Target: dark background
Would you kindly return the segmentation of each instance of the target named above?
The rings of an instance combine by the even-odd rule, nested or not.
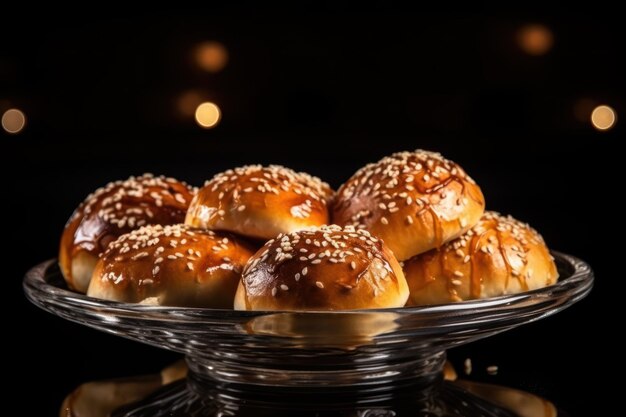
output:
[[[30,396],[27,415],[55,415],[64,396],[83,381],[157,371],[176,356],[73,324],[37,309],[26,301],[21,290],[21,277],[30,266],[55,256],[64,222],[88,193],[110,181],[145,172],[163,173],[199,185],[218,171],[246,163],[279,163],[320,176],[336,187],[364,164],[395,151],[422,148],[436,150],[461,164],[482,187],[489,209],[509,213],[537,227],[551,247],[589,260],[597,274],[594,293],[577,305],[553,317],[450,352],[449,356],[461,371],[463,358],[472,357],[475,371],[471,378],[518,387],[544,396],[575,416],[594,415],[610,402],[589,393],[602,381],[604,369],[618,367],[617,342],[612,342],[598,323],[618,323],[620,302],[619,247],[608,240],[623,233],[622,212],[614,200],[622,197],[622,159],[617,147],[625,129],[618,116],[626,116],[623,22],[611,17],[523,15],[506,17],[383,14],[279,18],[209,15],[138,17],[130,19],[13,20],[0,26],[0,114],[12,106],[25,112],[28,124],[20,134],[10,135],[0,129],[0,162],[4,188],[4,278],[9,286],[3,305],[5,361],[17,366],[14,388]],[[222,122],[212,130],[202,129],[176,107],[181,95],[191,91],[221,106]],[[194,62],[194,47],[207,40],[220,41],[229,51],[228,65],[218,73],[203,72]],[[544,25],[553,36],[553,47],[543,55],[527,54],[516,38],[523,27],[536,23]],[[605,102],[617,111],[618,123],[608,132],[595,131],[588,119],[592,107]],[[485,367],[496,363],[500,368],[499,376],[486,376]]]

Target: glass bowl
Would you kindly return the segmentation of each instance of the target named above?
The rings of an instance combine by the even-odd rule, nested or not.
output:
[[[239,389],[284,389],[290,392],[309,392],[321,387],[334,393],[374,391],[378,394],[405,386],[431,387],[440,382],[447,349],[501,332],[543,318],[560,311],[586,296],[593,286],[593,272],[587,263],[572,256],[554,252],[560,276],[556,285],[523,293],[443,305],[386,309],[324,312],[272,311],[242,311],[194,308],[161,307],[113,302],[91,298],[67,289],[54,259],[33,267],[24,277],[24,290],[29,300],[43,309],[66,319],[120,336],[184,354],[190,369],[189,389],[202,385],[220,384]]]

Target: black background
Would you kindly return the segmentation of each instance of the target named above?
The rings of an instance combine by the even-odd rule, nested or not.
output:
[[[246,13],[239,16],[208,15],[65,19],[17,19],[0,27],[0,113],[13,106],[24,110],[29,121],[20,135],[0,134],[5,239],[2,274],[8,288],[3,306],[5,361],[16,365],[13,388],[28,395],[27,415],[55,415],[64,396],[83,381],[156,371],[174,359],[174,355],[85,328],[40,311],[25,300],[20,286],[23,273],[36,263],[54,257],[65,220],[88,193],[109,181],[148,171],[176,177],[198,185],[218,171],[246,163],[277,163],[315,174],[337,187],[359,167],[394,151],[421,148],[436,150],[461,164],[482,187],[489,209],[511,214],[537,227],[551,247],[590,261],[598,276],[595,290],[585,301],[555,316],[448,353],[460,370],[464,358],[472,357],[475,371],[471,378],[522,388],[545,396],[575,416],[594,415],[611,402],[589,393],[603,381],[604,369],[617,367],[616,345],[599,323],[620,323],[619,243],[609,244],[610,237],[620,239],[623,229],[621,206],[614,201],[622,196],[622,159],[617,149],[625,128],[622,120],[609,132],[596,132],[587,119],[576,118],[577,102],[606,103],[626,118],[623,24],[613,17],[524,15],[507,17],[391,14],[382,12],[367,15],[271,17]],[[197,90],[222,107],[223,119],[217,128],[205,131],[176,112],[176,99],[187,90]],[[231,60],[223,71],[212,75],[193,66],[192,49],[204,40],[218,40],[227,47]],[[515,35],[524,24],[545,23],[554,35],[554,47],[544,56],[531,56],[520,50]],[[499,364],[499,376],[486,376],[485,366]]]

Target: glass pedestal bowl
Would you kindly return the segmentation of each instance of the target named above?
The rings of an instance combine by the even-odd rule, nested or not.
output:
[[[585,297],[593,286],[593,273],[586,263],[570,255],[553,253],[561,276],[556,285],[524,293],[452,304],[390,309],[324,312],[271,312],[147,306],[99,300],[67,290],[55,260],[44,262],[29,271],[24,280],[24,289],[29,300],[43,309],[66,319],[120,336],[184,354],[189,368],[188,381],[170,386],[134,407],[121,410],[115,415],[132,416],[191,416],[264,414],[260,411],[265,405],[277,402],[304,415],[311,406],[324,408],[333,404],[344,404],[355,413],[340,413],[331,415],[430,416],[508,416],[517,415],[495,405],[490,406],[464,389],[443,382],[442,373],[446,349],[489,336],[556,313]],[[381,413],[366,414],[374,404]],[[405,398],[410,398],[408,409],[393,409],[407,403]],[[251,412],[249,406],[258,403],[260,407]],[[247,404],[247,410],[233,404]]]

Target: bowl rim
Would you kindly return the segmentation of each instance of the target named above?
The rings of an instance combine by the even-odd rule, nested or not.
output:
[[[168,306],[153,306],[134,303],[127,303],[98,299],[61,287],[50,282],[54,278],[60,278],[61,273],[56,258],[45,261],[31,268],[26,274],[23,281],[23,288],[30,301],[41,307],[43,299],[48,296],[53,299],[62,299],[66,303],[76,306],[80,305],[90,308],[100,308],[104,310],[113,310],[119,314],[132,314],[143,313],[151,315],[165,314],[171,320],[173,315],[180,315],[187,318],[194,317],[222,316],[229,318],[246,318],[274,314],[293,314],[306,316],[367,314],[380,313],[394,313],[400,315],[460,314],[475,313],[528,302],[532,303],[566,293],[571,296],[571,302],[576,301],[586,296],[593,286],[594,274],[589,264],[574,256],[555,251],[551,251],[558,265],[568,270],[569,276],[560,279],[554,285],[519,293],[452,303],[407,307],[326,311],[314,310],[263,310],[249,311],[226,309]]]

